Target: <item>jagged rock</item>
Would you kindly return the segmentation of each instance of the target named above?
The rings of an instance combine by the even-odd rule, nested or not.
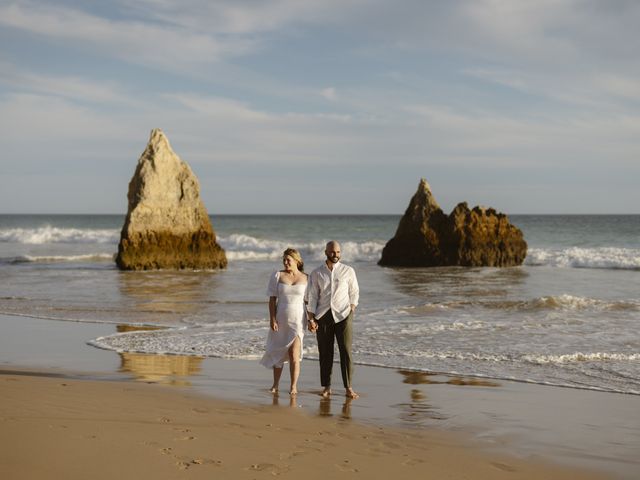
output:
[[[122,230],[116,260],[118,267],[125,270],[169,269],[213,269],[226,267],[227,261],[224,250],[219,246],[207,212],[200,198],[199,183],[189,166],[174,153],[167,138],[160,129],[153,129],[145,150],[140,157],[136,170],[129,184],[128,197],[128,212]]]
[[[433,196],[430,188],[425,179],[421,179],[417,192],[413,196],[405,213],[400,221],[395,235],[384,247],[379,264],[385,266],[403,266],[420,267],[443,266],[487,266],[500,267],[520,265],[526,257],[527,245],[520,230],[509,222],[507,216],[491,208],[487,209],[476,207],[470,210],[465,202],[458,204],[449,215],[444,214]]]

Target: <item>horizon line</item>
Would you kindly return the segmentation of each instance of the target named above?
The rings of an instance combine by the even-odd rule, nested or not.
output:
[[[208,217],[215,216],[399,216],[404,215],[404,211],[400,213],[212,213],[208,213]],[[24,212],[20,213],[14,212],[1,212],[0,215],[61,215],[77,215],[126,216],[127,212],[121,213],[76,212],[72,213],[68,212]],[[587,215],[594,216],[607,216],[640,215],[640,212],[632,213],[547,213],[508,213],[495,211],[509,216],[513,215],[522,216],[540,216],[544,215],[571,216]]]

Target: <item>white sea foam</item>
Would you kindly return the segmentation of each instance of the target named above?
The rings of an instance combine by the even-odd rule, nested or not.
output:
[[[66,256],[62,255],[33,256],[29,255],[8,258],[0,260],[9,263],[51,263],[74,262],[103,262],[108,261],[110,262],[114,260],[114,253],[97,253],[93,254],[73,255]]]
[[[524,265],[541,266],[546,266],[568,268],[588,268],[617,269],[640,270],[640,249],[610,247],[590,248],[571,247],[563,249],[547,249],[533,248],[529,249]]]
[[[563,364],[583,362],[605,362],[609,361],[630,362],[640,361],[640,353],[625,354],[623,353],[597,352],[590,353],[577,352],[569,354],[549,355],[524,355],[522,359],[535,364]]]
[[[600,307],[606,307],[607,303],[597,299],[561,294],[563,295],[547,296],[534,299],[524,304],[525,307],[534,309],[543,308],[567,310],[582,310]]]
[[[0,242],[7,242],[38,245],[42,244],[59,243],[82,243],[117,244],[120,233],[118,229],[93,229],[61,228],[48,225],[36,228],[18,228],[4,229],[0,230]]]
[[[189,355],[241,359],[258,359],[264,354],[264,344],[267,330],[262,321],[258,322],[253,321],[253,328],[244,328],[235,336],[228,331],[224,331],[214,327],[184,327],[161,330],[128,332],[99,337],[89,342],[90,345],[103,349],[119,352],[158,354]],[[314,343],[306,342],[303,354],[317,353]]]
[[[305,259],[317,261],[322,260],[325,242],[312,242],[300,243],[271,239],[262,239],[240,233],[217,237],[219,242],[226,252],[227,258],[231,261],[248,261],[275,260],[279,259],[286,248],[291,247],[298,249]],[[384,244],[379,242],[355,242],[347,241],[341,243],[343,258],[348,261],[376,261],[380,257]]]

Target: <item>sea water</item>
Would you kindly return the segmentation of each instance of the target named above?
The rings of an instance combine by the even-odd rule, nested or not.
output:
[[[120,328],[121,332],[91,340],[93,346],[114,351],[256,359],[262,357],[268,326],[266,287],[270,273],[281,267],[280,258],[285,247],[296,247],[303,255],[306,272],[321,264],[325,242],[335,239],[342,243],[343,261],[356,269],[361,289],[360,304],[355,318],[353,354],[357,363],[387,367],[503,379],[640,395],[640,215],[511,215],[510,220],[522,230],[530,248],[523,266],[511,268],[384,268],[376,265],[386,241],[393,236],[400,217],[396,215],[338,216],[270,216],[230,215],[212,216],[214,227],[230,261],[226,271],[190,271],[120,272],[113,261],[124,217],[120,215],[0,215],[0,313],[45,319],[162,327],[142,330]],[[315,339],[307,334],[304,341],[304,357],[318,357]]]

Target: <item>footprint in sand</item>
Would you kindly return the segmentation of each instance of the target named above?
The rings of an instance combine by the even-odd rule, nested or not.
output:
[[[304,450],[295,450],[297,451],[283,453],[279,455],[279,459],[282,460],[288,460],[294,457],[306,454],[308,452]]]
[[[491,465],[497,469],[509,472],[515,472],[518,470],[517,469],[509,465],[503,463],[495,462],[491,462]]]
[[[349,461],[350,460],[344,460],[343,462],[333,465],[338,469],[343,472],[358,472],[359,470],[351,465]]]
[[[173,456],[177,461],[175,465],[178,469],[185,470],[195,466],[204,466],[204,465],[220,467],[223,463],[223,461],[218,459],[200,458],[194,458],[182,456]]]
[[[172,454],[172,448],[170,447],[167,447],[160,449],[160,452],[164,455],[168,455]]]
[[[171,423],[171,419],[170,419],[166,417],[162,417],[158,419],[159,422],[164,423]]]
[[[276,476],[289,471],[289,466],[281,466],[269,463],[260,463],[258,464],[254,464],[247,468],[247,470],[256,471],[262,471],[270,473],[272,475]]]
[[[404,466],[412,466],[424,463],[424,460],[419,459],[415,458],[410,458],[401,463]]]
[[[174,438],[174,441],[188,441],[195,440],[198,438],[194,436],[184,436],[186,437],[182,437]]]

